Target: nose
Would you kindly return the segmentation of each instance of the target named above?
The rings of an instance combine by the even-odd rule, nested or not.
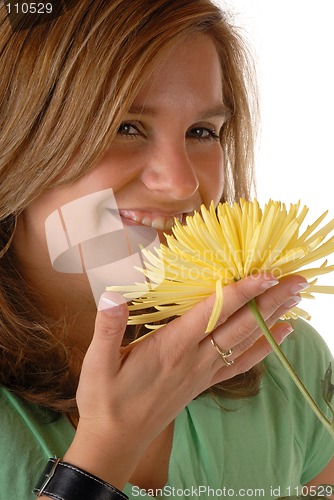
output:
[[[177,145],[166,144],[157,146],[156,151],[152,154],[148,163],[142,174],[142,181],[149,190],[155,191],[174,199],[182,200],[190,198],[199,189],[199,182],[195,167],[189,156],[184,143]]]

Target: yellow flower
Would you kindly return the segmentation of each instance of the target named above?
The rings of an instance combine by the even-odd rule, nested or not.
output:
[[[147,281],[130,286],[113,286],[106,289],[124,293],[125,298],[132,299],[131,312],[153,307],[157,311],[139,315],[130,315],[128,324],[141,324],[164,320],[172,316],[181,315],[191,308],[198,302],[216,292],[216,300],[207,329],[208,333],[213,329],[223,306],[223,287],[244,277],[261,272],[268,272],[278,278],[295,273],[306,278],[310,285],[306,292],[301,293],[302,297],[314,298],[313,293],[334,293],[334,287],[317,285],[317,276],[333,271],[334,266],[327,265],[327,259],[318,267],[307,267],[312,263],[327,256],[334,251],[334,236],[327,237],[334,228],[334,219],[319,230],[319,226],[327,214],[323,214],[300,235],[300,228],[308,212],[307,206],[300,209],[300,203],[290,205],[289,210],[283,203],[270,200],[262,211],[257,200],[251,202],[241,199],[239,203],[235,203],[231,206],[227,203],[219,204],[215,210],[213,202],[208,210],[203,204],[199,213],[186,217],[186,226],[176,220],[172,229],[173,235],[166,235],[167,245],[161,244],[159,249],[155,249],[155,253],[144,250],[146,269],[141,269]],[[295,318],[299,316],[309,319],[309,313],[295,306],[285,317]],[[155,329],[163,325],[146,324],[148,328]]]
[[[132,286],[107,286],[107,290],[123,292],[125,297],[132,300],[129,311],[139,311],[146,308],[155,308],[157,311],[138,315],[130,315],[128,324],[141,324],[164,320],[170,317],[183,314],[201,300],[216,292],[216,299],[206,332],[214,328],[223,306],[223,287],[244,277],[266,271],[277,278],[293,274],[303,275],[310,285],[306,292],[301,293],[302,297],[314,298],[313,293],[334,293],[334,287],[316,285],[317,277],[334,270],[334,265],[329,266],[326,259],[319,267],[310,267],[310,265],[334,252],[334,236],[328,236],[334,229],[334,218],[322,228],[318,228],[328,212],[323,213],[318,219],[301,233],[300,229],[308,212],[307,206],[300,209],[300,203],[290,205],[289,211],[283,203],[270,200],[262,211],[257,200],[251,202],[241,199],[239,203],[235,203],[231,206],[227,203],[219,204],[216,210],[212,202],[209,210],[202,204],[200,212],[188,217],[184,226],[176,219],[172,229],[173,235],[166,235],[167,246],[162,244],[154,252],[142,250],[147,260],[145,269],[140,269],[146,277],[146,281]],[[329,401],[325,400],[331,410],[332,420],[328,419],[319,407],[301,381],[273,336],[262,317],[253,298],[249,303],[249,307],[268,342],[314,412],[334,438],[334,410]],[[294,318],[301,316],[309,319],[308,312],[296,307],[285,316]],[[330,387],[331,368],[326,373],[326,385]],[[146,324],[147,328],[156,329],[163,325]],[[145,337],[139,337],[133,344]]]

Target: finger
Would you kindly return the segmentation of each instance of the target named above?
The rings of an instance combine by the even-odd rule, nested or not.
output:
[[[254,366],[259,363],[269,355],[272,351],[270,345],[264,336],[261,336],[252,347],[238,357],[234,359],[234,363],[230,366],[224,365],[224,362],[221,358],[220,363],[221,368],[219,368],[214,378],[213,384],[217,383],[248,371]],[[271,332],[277,343],[281,344],[283,341],[293,330],[292,326],[287,322],[281,322],[276,324],[271,328]],[[219,366],[216,361],[216,366]]]
[[[263,334],[254,316],[246,305],[236,313],[226,322],[225,326],[219,328],[213,332],[215,341],[219,344],[223,343],[224,351],[232,348],[236,357],[249,349]],[[267,326],[270,328],[285,314],[299,303],[301,299],[298,295],[290,298],[278,307],[270,316],[267,312],[273,307],[285,298],[284,290],[277,290],[278,297],[275,298],[274,305],[270,305],[270,297],[266,297],[259,309],[266,322]],[[297,285],[293,284],[288,286],[294,289]],[[221,334],[223,328],[223,336]],[[289,287],[288,292],[289,295]]]
[[[270,317],[266,319],[266,323],[269,329],[274,328],[275,332],[277,328],[277,325],[280,324],[280,328],[282,328],[285,332],[285,329],[289,329],[290,327],[287,323],[278,323],[282,316],[287,313],[300,302],[301,298],[297,296],[295,296],[286,302],[279,308]],[[241,342],[233,349],[236,357],[239,356],[248,349],[254,345],[257,340],[264,335],[262,330],[257,323],[253,316],[253,321],[255,321],[256,326],[252,334],[243,341]],[[279,333],[278,329],[276,333]]]
[[[215,341],[224,351],[233,348],[238,350],[238,354],[245,351],[252,346],[261,333],[255,318],[247,305],[245,305],[229,317],[227,321],[212,332]],[[276,286],[268,290],[256,299],[261,313],[266,321],[270,317],[270,324],[273,324],[296,303],[292,301],[292,295],[295,291],[305,279],[297,276],[291,276],[285,278]],[[208,345],[205,341],[204,346],[207,351]],[[223,308],[228,307],[224,301]],[[293,296],[295,301],[297,296]]]
[[[280,286],[275,290],[268,290],[268,292],[257,297],[256,301],[261,314],[266,321],[273,317],[277,319],[298,303],[302,297],[298,294],[309,286],[305,278],[296,275],[294,276],[285,277],[280,280]],[[286,291],[291,295],[282,305],[282,298]],[[277,308],[272,312],[272,302],[277,301]]]
[[[238,320],[235,314],[231,319],[228,325],[230,329],[235,332],[235,335],[238,336],[238,330],[250,331],[250,336],[244,338],[240,343],[235,346],[234,350],[237,356],[238,355],[250,348],[263,333],[252,313],[250,316],[247,306],[244,306],[245,313],[242,321]],[[266,323],[269,329],[273,326],[285,315],[293,308],[298,305],[301,300],[301,296],[298,294],[291,297],[276,309],[275,311],[268,315],[268,310],[270,310],[270,297],[271,291],[267,294],[264,294],[256,299],[260,312]],[[303,290],[309,286],[305,280],[299,283],[293,283],[289,285],[291,294],[291,292],[295,293]],[[277,305],[284,298],[284,294],[276,299]],[[243,333],[239,333],[241,338]],[[275,292],[279,291],[278,287]]]
[[[268,318],[264,319],[269,329],[272,327],[280,320],[293,308],[298,305],[301,300],[301,296],[297,295],[288,300]],[[261,328],[257,326],[253,334],[254,338],[254,342],[261,336],[263,335]]]
[[[237,345],[230,350],[231,354],[228,359],[233,362],[237,359],[242,355],[250,350],[253,346],[258,345],[262,340],[266,346],[267,342],[264,336],[263,332],[260,327],[257,327],[252,335],[248,337],[242,342]],[[280,341],[284,339],[286,335],[292,332],[293,330],[290,324],[286,322],[267,323],[268,328],[275,333]],[[220,350],[226,352],[230,351],[222,348],[216,343],[214,339],[213,339],[217,346],[216,351]],[[215,355],[211,350],[211,356]],[[215,356],[215,361],[217,361],[217,356]],[[282,336],[280,339],[280,334]],[[261,337],[263,339],[260,341]]]
[[[261,314],[265,320],[271,317],[277,310],[281,310],[285,307],[283,305],[299,291],[300,291],[306,282],[305,278],[295,275],[282,278],[277,286],[270,286],[256,296],[256,301]],[[237,307],[237,311],[233,311],[234,290],[229,287],[226,287],[226,293],[224,296],[223,310],[219,321],[217,325],[224,323],[236,313],[235,317],[238,321],[243,312],[250,318],[254,317],[247,306],[242,309]],[[250,291],[238,290],[239,294],[247,295]],[[237,337],[235,344],[239,343]],[[245,304],[251,300],[251,299],[245,301]],[[226,318],[223,317],[225,313]],[[256,280],[258,278],[252,278]]]
[[[182,346],[188,349],[198,344],[203,338],[207,336],[206,330],[215,300],[215,293],[213,295],[197,304],[190,310],[161,329],[161,334],[165,335],[169,332],[171,336],[175,337],[175,331],[179,332],[177,337],[178,347],[182,350]],[[264,273],[254,276],[250,276],[224,287],[224,298],[223,307],[217,325],[220,325],[226,322],[228,318],[248,302],[265,291],[279,283],[270,275]],[[160,330],[156,332],[159,334]]]
[[[114,292],[106,292],[101,295],[98,307],[93,338],[85,357],[83,367],[93,373],[102,373],[106,369],[109,375],[118,370],[121,360],[121,346],[127,323],[128,317],[128,310],[125,299],[119,294]]]

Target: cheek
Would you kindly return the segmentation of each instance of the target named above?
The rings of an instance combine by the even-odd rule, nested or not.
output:
[[[221,148],[217,148],[209,154],[203,154],[202,158],[198,156],[199,163],[198,164],[198,177],[200,184],[200,191],[203,202],[208,206],[213,199],[215,206],[221,199],[224,187],[224,154]]]
[[[22,213],[19,219],[22,227],[24,227],[26,232],[34,234],[37,236],[39,233],[44,234],[45,221],[49,214],[53,212],[62,202],[62,197],[57,193],[51,192],[49,193],[45,193],[40,196],[27,207]]]
[[[143,155],[138,148],[127,146],[129,147],[119,146],[116,144],[107,151],[100,160],[99,162],[86,177],[86,181],[88,184],[93,183],[96,185],[104,183],[108,183],[110,188],[111,187],[116,190],[118,186],[122,186],[138,174],[138,164],[140,159]]]

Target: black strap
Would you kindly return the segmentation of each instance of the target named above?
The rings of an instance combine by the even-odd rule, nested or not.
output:
[[[33,492],[39,496],[44,495],[56,500],[110,500],[114,499],[121,500],[128,500],[127,496],[115,487],[109,484],[95,476],[66,462],[61,462],[59,459],[51,458],[48,463]]]

